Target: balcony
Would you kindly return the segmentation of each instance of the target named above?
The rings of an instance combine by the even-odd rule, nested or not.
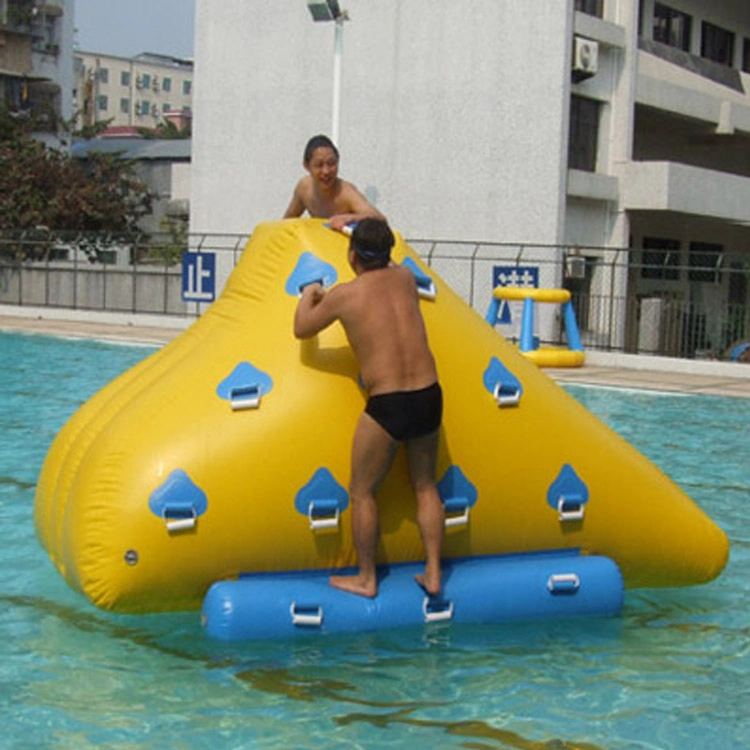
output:
[[[32,72],[31,43],[31,37],[26,35],[7,30],[0,29],[0,75],[23,78]]]
[[[730,133],[737,130],[750,133],[750,96],[744,91],[748,76],[737,71],[693,56],[657,43],[641,40],[638,55],[638,73],[636,95],[637,104],[668,112],[712,125],[719,133]],[[673,56],[681,56],[684,65],[677,58],[671,59],[664,51]]]
[[[32,0],[7,0],[7,2],[0,4],[0,29],[21,34],[30,34],[34,15],[34,9]]]
[[[623,165],[620,183],[622,206],[626,211],[660,211],[704,217],[745,225],[750,224],[750,178],[715,171],[673,162],[631,162]]]

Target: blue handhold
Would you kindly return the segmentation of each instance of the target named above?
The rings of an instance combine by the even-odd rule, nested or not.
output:
[[[518,378],[509,371],[500,361],[497,357],[493,357],[483,375],[483,382],[486,389],[501,403],[506,399],[510,403],[518,403],[523,392],[523,388]]]
[[[402,263],[402,265],[412,271],[415,277],[418,289],[420,294],[432,297],[435,297],[435,287],[432,277],[425,273],[416,263],[412,258],[406,257]]]
[[[207,497],[204,491],[198,487],[182,469],[175,469],[159,487],[152,492],[149,501],[149,508],[159,518],[182,517],[190,515],[199,516],[207,511]]]
[[[330,286],[336,282],[338,275],[334,266],[320,259],[310,252],[304,252],[300,257],[295,268],[288,278],[285,287],[286,294],[297,297],[304,287],[313,283],[320,283],[324,288]]]
[[[438,484],[438,492],[444,506],[446,527],[453,527],[467,524],[469,520],[469,509],[475,505],[477,498],[477,491],[475,487],[466,477],[458,466],[452,465],[446,472]]]
[[[458,512],[468,507],[472,507],[477,503],[478,493],[476,487],[470,482],[458,466],[453,465],[448,468],[437,486],[440,497],[444,504],[446,512]]]
[[[299,490],[295,498],[295,507],[298,512],[313,519],[317,516],[329,516],[337,511],[342,512],[348,507],[349,495],[345,488],[337,482],[329,470],[325,468],[319,468],[314,474],[310,481]]]
[[[564,464],[557,477],[551,484],[548,490],[547,497],[548,504],[556,510],[560,510],[560,504],[562,499],[563,507],[567,505],[571,508],[582,507],[589,500],[589,494],[587,486],[579,477],[570,464]]]
[[[231,401],[236,394],[244,389],[252,389],[257,388],[259,397],[270,392],[273,387],[273,380],[269,375],[247,362],[240,362],[233,370],[216,388],[216,392],[219,397]]]

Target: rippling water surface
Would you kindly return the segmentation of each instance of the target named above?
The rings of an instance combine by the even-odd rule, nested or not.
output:
[[[245,748],[515,748],[531,750],[651,748],[724,750],[750,746],[750,481],[750,401],[702,396],[663,395],[572,386],[567,390],[669,474],[730,535],[731,557],[726,571],[710,585],[686,589],[628,591],[622,618],[503,626],[443,626],[362,636],[320,637],[275,644],[216,644],[204,639],[196,613],[139,617],[116,616],[94,609],[64,584],[33,535],[33,498],[36,479],[53,436],[75,409],[101,386],[153,351],[149,348],[0,333],[3,366],[0,375],[0,522],[5,537],[0,547],[0,714],[3,718],[2,748],[223,750]]]

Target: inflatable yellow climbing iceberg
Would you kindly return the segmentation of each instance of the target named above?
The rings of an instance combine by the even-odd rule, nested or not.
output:
[[[314,280],[328,286],[352,278],[347,262],[348,239],[316,220],[294,220],[258,225],[221,297],[186,332],[105,387],[72,417],[53,442],[38,481],[34,518],[39,538],[64,578],[99,607],[127,612],[197,609],[211,583],[250,572],[325,570],[353,565],[355,560],[349,524],[349,450],[353,429],[364,403],[356,365],[342,329],[335,325],[310,341],[295,341],[291,328],[300,287]],[[607,556],[617,563],[628,586],[666,586],[702,583],[718,575],[727,560],[728,546],[724,533],[660,470],[575,401],[496,332],[398,239],[393,260],[411,266],[424,298],[421,303],[445,395],[445,412],[440,443],[438,477],[447,512],[446,558],[567,549]],[[422,549],[402,455],[379,493],[382,539],[379,552],[382,563],[421,560]]]

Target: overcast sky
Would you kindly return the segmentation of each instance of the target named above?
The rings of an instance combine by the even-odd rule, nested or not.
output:
[[[83,51],[129,57],[145,52],[150,52],[184,58],[193,58],[195,0],[75,0],[76,46]]]

